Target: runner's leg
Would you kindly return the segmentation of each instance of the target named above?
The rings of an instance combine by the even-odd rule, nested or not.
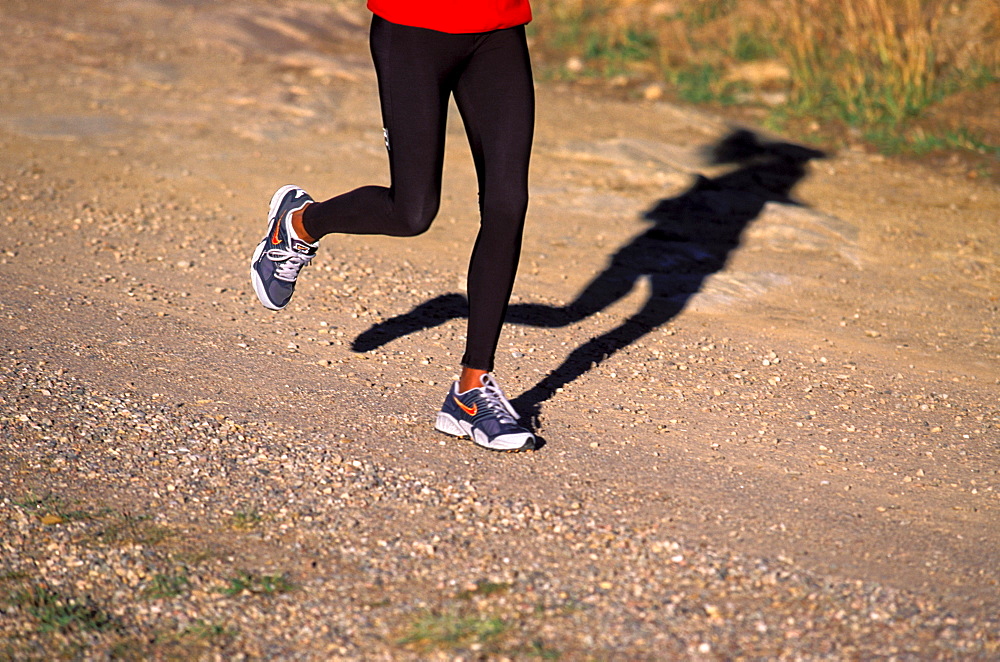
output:
[[[303,225],[310,236],[317,239],[330,233],[377,234],[396,236],[413,236],[426,231],[437,213],[440,199],[446,120],[452,81],[467,49],[465,35],[450,35],[425,29],[396,25],[374,16],[370,36],[372,55],[377,74],[383,122],[386,131],[390,170],[390,187],[365,186],[322,202],[311,204],[304,212]]]
[[[469,318],[466,350],[461,363],[470,368],[489,371],[493,369],[494,357],[519,261],[522,233],[528,202],[528,172],[534,125],[534,94],[530,62],[523,27],[478,35],[476,49],[456,82],[455,99],[464,120],[478,175],[481,218],[479,231],[470,262],[468,278]]]

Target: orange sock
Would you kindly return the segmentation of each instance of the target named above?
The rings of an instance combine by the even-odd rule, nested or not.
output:
[[[488,372],[484,370],[475,369],[463,366],[458,388],[459,392],[465,392],[473,388],[477,388],[482,387],[481,377]]]
[[[303,224],[303,218],[305,207],[292,213],[291,225],[294,231],[299,238],[308,243],[312,244],[317,242],[317,240],[311,237],[306,231]]]

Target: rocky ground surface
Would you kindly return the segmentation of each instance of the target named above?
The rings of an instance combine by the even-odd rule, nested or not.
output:
[[[533,454],[496,455],[434,432],[430,425],[463,351],[464,268],[476,229],[475,177],[458,118],[451,122],[442,213],[432,230],[419,238],[329,237],[288,310],[275,315],[258,306],[246,270],[272,190],[294,181],[322,198],[387,176],[361,3],[141,0],[10,2],[0,7],[0,555],[0,657],[15,659],[735,659],[995,659],[1000,653],[998,238],[1000,190],[854,151],[820,157],[801,148],[738,135],[719,118],[655,102],[614,100],[542,82],[525,254],[496,368],[506,390],[546,443]]]

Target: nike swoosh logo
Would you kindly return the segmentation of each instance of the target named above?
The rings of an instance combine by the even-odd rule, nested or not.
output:
[[[271,243],[275,245],[280,244],[281,242],[279,235],[281,223],[281,218],[275,224],[274,232],[271,238]]]
[[[280,244],[281,242],[279,235],[280,228],[283,221],[283,217],[276,222],[274,232],[271,238],[271,243],[275,245]]]
[[[478,411],[478,405],[474,403],[472,407],[466,406],[463,402],[456,397],[453,396],[455,403],[467,414],[471,417],[475,417]]]

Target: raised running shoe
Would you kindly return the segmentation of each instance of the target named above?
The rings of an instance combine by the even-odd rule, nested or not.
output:
[[[255,293],[262,304],[271,310],[280,310],[286,306],[294,293],[295,283],[302,268],[306,266],[316,253],[319,244],[305,242],[297,237],[291,227],[291,215],[313,201],[310,195],[297,186],[287,185],[275,192],[270,203],[267,234],[254,251],[251,262],[251,279]]]
[[[435,429],[454,436],[471,438],[477,445],[490,450],[511,452],[535,450],[535,436],[518,422],[518,415],[491,373],[481,377],[482,386],[459,394],[457,382],[453,384],[436,420]]]

